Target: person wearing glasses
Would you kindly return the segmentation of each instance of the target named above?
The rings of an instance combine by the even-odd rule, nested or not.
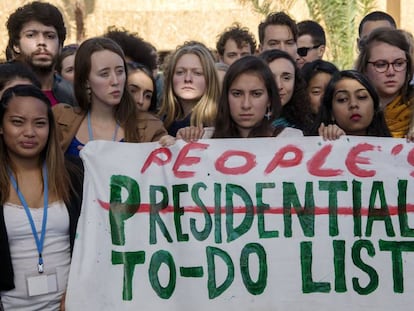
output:
[[[410,52],[410,45],[402,31],[388,28],[378,28],[369,35],[361,49],[356,66],[357,70],[366,75],[375,88],[380,98],[380,107],[384,112],[386,123],[393,137],[401,138],[407,136],[414,136],[414,132],[412,124],[412,115],[413,89],[409,84],[413,75],[412,62],[412,58]]]
[[[313,61],[322,59],[325,51],[326,39],[325,32],[321,25],[314,21],[310,20],[306,20],[301,22],[297,24],[298,31],[297,46],[297,52],[298,56],[296,60],[297,66],[301,69],[305,63],[308,63]]]

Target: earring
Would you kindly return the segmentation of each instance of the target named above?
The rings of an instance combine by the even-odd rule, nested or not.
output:
[[[91,89],[89,85],[86,86],[86,91],[88,99],[89,104],[91,101],[92,93]]]
[[[271,114],[272,114],[270,110],[270,108],[268,105],[267,110],[265,116],[266,119],[269,120],[270,120]]]

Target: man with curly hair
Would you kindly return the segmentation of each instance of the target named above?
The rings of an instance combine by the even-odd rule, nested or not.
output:
[[[231,27],[225,29],[223,33],[218,36],[218,40],[216,45],[219,61],[225,64],[230,65],[238,59],[244,56],[251,55],[255,54],[256,46],[256,42],[253,34],[249,32],[248,28],[242,26],[236,23]]]
[[[52,105],[59,103],[76,104],[71,84],[55,73],[55,67],[64,42],[66,37],[66,29],[64,23],[63,17],[58,8],[47,2],[34,1],[19,8],[9,16],[7,23],[7,28],[9,37],[8,46],[12,60],[20,62],[28,66],[35,74],[41,84],[42,90],[49,99]]]

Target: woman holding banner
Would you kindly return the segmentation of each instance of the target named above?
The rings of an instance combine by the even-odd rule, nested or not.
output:
[[[385,122],[384,115],[380,107],[380,101],[375,89],[364,75],[357,71],[351,70],[345,70],[334,74],[325,91],[319,115],[320,120],[318,129],[319,135],[329,140],[336,139],[343,135],[375,136],[382,137],[390,137],[391,135]]]
[[[48,99],[39,88],[32,85],[18,85],[7,89],[4,93],[0,102],[0,190],[0,283],[0,298],[5,310],[58,310],[62,302],[66,287],[77,222],[80,212],[82,193],[82,172],[72,163],[67,162],[59,145],[55,123]]]
[[[215,120],[217,108],[217,103],[220,93],[220,86],[218,76],[216,71],[212,54],[204,44],[194,41],[190,41],[185,43],[174,51],[170,57],[164,72],[164,87],[161,106],[159,115],[164,121],[164,125],[170,135],[175,137],[178,130],[188,126],[213,126]]]
[[[269,66],[262,60],[254,56],[246,56],[233,63],[229,68],[224,78],[222,93],[220,98],[214,131],[212,138],[232,138],[265,137],[272,137],[276,136],[281,137],[304,136],[301,130],[289,127],[280,126],[274,127],[272,124],[280,115],[282,107],[280,98],[276,84]],[[203,137],[205,130],[200,127],[187,127],[178,132],[177,137],[186,140],[194,140]]]

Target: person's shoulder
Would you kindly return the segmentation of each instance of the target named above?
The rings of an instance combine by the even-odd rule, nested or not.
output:
[[[140,121],[157,122],[162,122],[161,119],[152,113],[148,112],[140,111],[137,114],[137,120]]]
[[[67,122],[72,122],[74,118],[75,119],[85,115],[79,107],[73,107],[72,105],[64,103],[60,103],[52,107],[52,109],[54,116],[57,121],[64,122],[67,120]]]
[[[52,107],[53,114],[59,114],[61,113],[66,114],[68,113],[79,114],[83,113],[79,107],[75,107],[69,104],[65,103],[59,103]]]

